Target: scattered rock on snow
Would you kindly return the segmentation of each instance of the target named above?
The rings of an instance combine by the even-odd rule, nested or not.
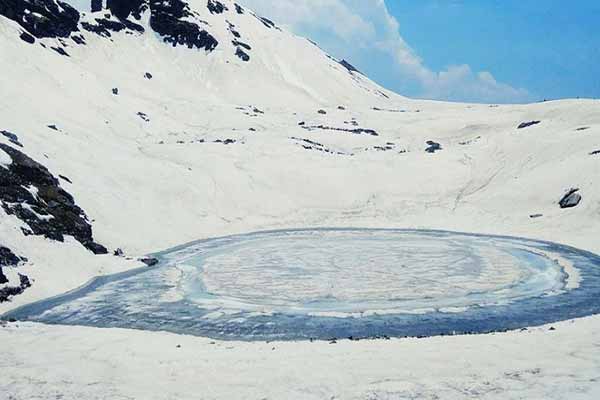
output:
[[[113,95],[118,95],[119,93],[119,89],[117,88],[113,88],[112,91]]]
[[[140,118],[146,122],[149,122],[150,120],[148,116],[146,116],[148,115],[142,112],[138,112],[137,114]]]
[[[581,202],[582,198],[582,196],[578,193],[580,189],[576,188],[571,188],[561,199],[559,202],[560,207],[564,209],[565,208],[571,208],[576,206]]]
[[[322,115],[326,115],[327,113],[325,110],[321,109],[320,110],[319,108],[318,113]]]

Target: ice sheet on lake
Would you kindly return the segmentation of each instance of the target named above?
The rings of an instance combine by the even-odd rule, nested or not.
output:
[[[206,240],[160,254],[161,262],[159,267],[128,278],[114,280],[92,290],[84,290],[65,301],[30,311],[25,317],[43,322],[165,330],[223,338],[268,339],[324,338],[345,336],[428,335],[461,332],[484,332],[537,324],[588,314],[597,309],[599,287],[598,256],[560,245],[523,239],[427,231],[345,229],[317,229],[266,232]]]

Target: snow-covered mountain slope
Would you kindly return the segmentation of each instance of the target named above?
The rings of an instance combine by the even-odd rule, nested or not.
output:
[[[597,235],[600,231],[600,154],[600,101],[572,100],[513,106],[455,104],[407,99],[381,88],[347,64],[336,61],[307,40],[280,29],[275,24],[228,0],[108,1],[110,9],[81,14],[56,0],[5,1],[0,4],[0,132],[0,144],[21,153],[52,176],[46,183],[13,181],[27,177],[8,150],[0,150],[0,173],[11,176],[14,191],[31,193],[29,200],[0,197],[0,244],[13,254],[2,268],[7,279],[0,288],[20,288],[23,274],[32,286],[0,307],[1,311],[76,287],[94,275],[135,267],[138,256],[204,237],[279,227],[336,226],[420,227],[531,236],[600,251]],[[66,193],[67,203],[92,230],[85,239],[75,237],[51,200],[40,195],[40,187]],[[58,217],[63,243],[31,226]],[[561,208],[558,202],[570,188],[578,188],[582,199],[575,207]],[[108,249],[108,255],[93,255],[89,240]],[[540,120],[539,124],[518,128],[521,123]],[[114,250],[122,249],[127,257],[112,256]],[[17,203],[31,212],[15,213]]]

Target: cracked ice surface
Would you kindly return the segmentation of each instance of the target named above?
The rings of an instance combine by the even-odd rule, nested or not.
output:
[[[100,285],[93,285],[63,298],[21,311],[21,317],[53,323],[163,330],[222,338],[248,339],[282,339],[423,335],[447,334],[457,332],[487,332],[540,324],[599,312],[600,277],[598,256],[565,246],[533,240],[431,231],[344,229],[317,229],[265,232],[205,240],[159,254],[160,266],[131,277],[115,277]]]

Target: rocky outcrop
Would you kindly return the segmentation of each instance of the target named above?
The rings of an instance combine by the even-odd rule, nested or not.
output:
[[[0,204],[7,214],[16,216],[27,225],[28,229],[23,229],[23,233],[27,235],[40,235],[58,241],[63,241],[66,234],[72,236],[88,249],[96,254],[107,254],[106,248],[93,240],[92,233],[92,228],[83,210],[75,204],[74,198],[60,186],[59,180],[50,173],[46,167],[35,161],[20,151],[8,145],[0,143],[0,150],[4,151],[13,160],[8,166],[0,168]]]
[[[192,48],[204,49],[209,52],[215,49],[218,45],[218,41],[198,24],[187,20],[194,17],[186,3],[180,0],[172,0],[168,2],[160,0],[150,0],[150,9],[151,11],[150,24],[153,30],[163,37],[164,41],[173,45],[173,46],[182,45]]]
[[[576,206],[581,202],[582,198],[582,196],[578,193],[580,189],[576,188],[571,188],[561,199],[559,202],[559,206],[564,209],[565,208],[571,208]]]
[[[10,19],[15,21],[30,33],[37,38],[55,37],[69,37],[71,33],[78,30],[78,25],[80,17],[79,12],[68,4],[58,0],[2,0],[0,3],[0,14]]]

